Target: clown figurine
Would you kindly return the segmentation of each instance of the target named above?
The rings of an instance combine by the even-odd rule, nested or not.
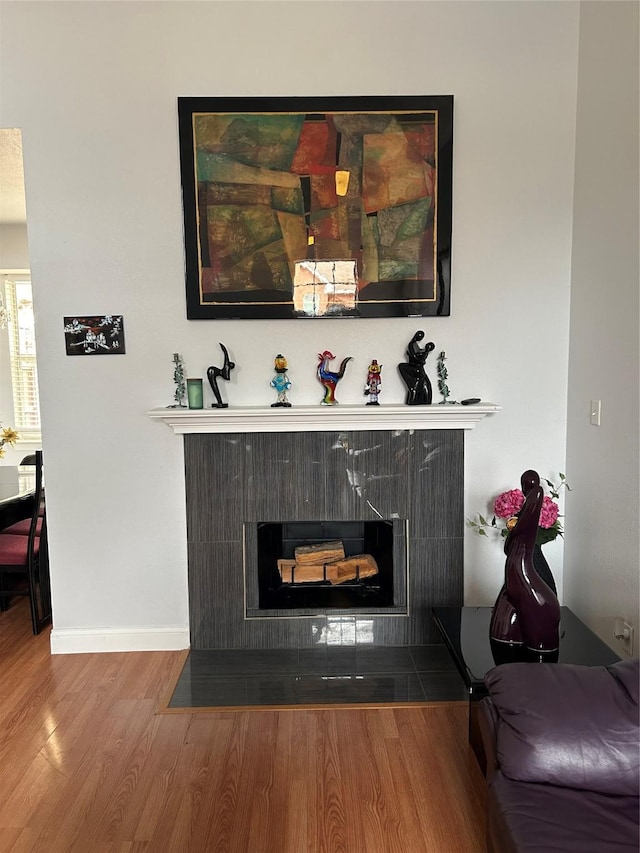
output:
[[[275,375],[269,384],[277,391],[277,398],[276,402],[272,403],[270,407],[291,407],[291,403],[287,399],[286,392],[292,386],[287,374],[287,360],[282,354],[278,354],[275,359],[274,365]]]
[[[377,360],[373,359],[368,368],[368,373],[364,393],[364,395],[370,397],[366,405],[379,405],[378,398],[381,387],[381,373],[382,365],[378,365]]]

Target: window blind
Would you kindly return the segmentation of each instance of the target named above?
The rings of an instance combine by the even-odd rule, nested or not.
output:
[[[39,441],[41,436],[40,416],[35,339],[35,328],[31,285],[31,281],[5,281],[5,292],[9,314],[8,329],[14,409],[14,427],[20,434],[22,440]]]

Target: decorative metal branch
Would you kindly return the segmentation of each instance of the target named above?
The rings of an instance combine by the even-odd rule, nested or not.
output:
[[[453,404],[457,401],[449,400],[450,392],[446,381],[448,377],[448,372],[445,364],[446,358],[445,351],[440,351],[437,361],[438,389],[443,398],[440,402],[440,404]]]
[[[182,358],[179,353],[173,353],[174,371],[174,381],[176,386],[174,396],[175,403],[167,408],[186,408],[186,403],[184,402],[186,395],[186,385],[184,375],[184,366]]]

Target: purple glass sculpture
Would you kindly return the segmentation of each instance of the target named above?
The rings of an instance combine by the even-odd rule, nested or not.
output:
[[[490,627],[490,639],[495,642],[522,646],[537,654],[553,654],[559,647],[559,631],[560,607],[556,595],[537,573],[532,562],[539,519],[544,495],[537,472],[528,469],[521,477],[521,487],[526,500],[518,515],[517,521],[505,540],[505,581],[494,606]]]

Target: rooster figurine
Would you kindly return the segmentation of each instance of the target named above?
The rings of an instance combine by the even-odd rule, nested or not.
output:
[[[329,364],[335,357],[330,351],[326,350],[318,355],[319,363],[317,369],[317,375],[320,382],[325,387],[325,394],[321,404],[324,405],[335,405],[339,402],[335,399],[335,390],[338,382],[344,375],[347,363],[353,358],[348,356],[342,360],[339,372],[333,372],[328,369]]]

